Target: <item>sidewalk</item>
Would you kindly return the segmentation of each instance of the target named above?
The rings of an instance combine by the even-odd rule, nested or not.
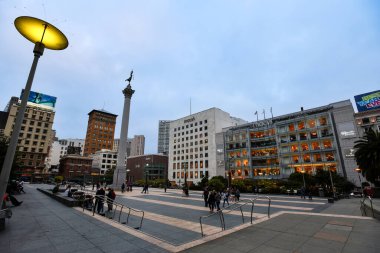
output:
[[[252,253],[257,252],[302,252],[315,253],[342,252],[351,253],[355,252],[359,253],[363,252],[370,253],[380,252],[380,221],[367,217],[362,217],[360,210],[360,199],[344,199],[336,202],[321,213],[308,213],[296,212],[292,213],[288,212],[281,214],[267,221],[247,228],[237,232],[187,250],[183,252],[204,252],[211,253],[216,252],[220,253],[229,252],[248,252]]]
[[[0,233],[0,252],[4,253],[13,252],[89,252],[93,253],[102,252],[178,252],[186,248],[185,252],[229,253],[234,252],[346,252],[380,252],[380,241],[378,237],[380,233],[380,222],[371,218],[361,216],[360,208],[360,199],[348,199],[340,200],[332,204],[321,213],[284,211],[273,214],[269,220],[265,221],[258,220],[255,225],[244,224],[245,228],[236,232],[229,230],[182,245],[176,246],[171,246],[151,237],[144,237],[144,233],[117,224],[101,216],[93,216],[85,214],[77,209],[67,207],[37,191],[34,186],[25,185],[26,194],[16,196],[20,201],[24,201],[21,206],[12,208],[13,217],[6,221],[6,229]],[[173,234],[178,237],[184,234]]]
[[[55,252],[87,252],[91,253],[106,252],[167,252],[161,248],[122,231],[112,226],[86,215],[72,208],[67,207],[39,192],[35,189],[27,185],[25,187],[26,194],[16,195],[17,199],[24,202],[21,206],[12,208],[13,217],[6,220],[6,229],[0,232],[0,252],[5,253],[12,252],[42,252],[46,253]]]

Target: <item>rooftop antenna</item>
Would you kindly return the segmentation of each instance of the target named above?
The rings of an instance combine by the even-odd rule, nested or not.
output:
[[[190,116],[192,114],[191,101],[191,96],[190,99]]]
[[[105,100],[103,104],[102,110],[104,110],[105,104]]]

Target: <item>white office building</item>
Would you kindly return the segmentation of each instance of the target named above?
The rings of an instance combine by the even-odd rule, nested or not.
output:
[[[100,175],[104,175],[105,174],[107,170],[114,169],[116,168],[117,156],[117,152],[106,149],[102,149],[100,150],[95,152],[95,154],[91,154],[90,157],[93,158],[92,164],[92,168],[95,169],[99,169],[99,173]]]
[[[217,166],[217,156],[216,133],[222,132],[222,128],[243,124],[248,122],[241,119],[230,116],[230,114],[217,108],[210,108],[210,109],[193,114],[170,122],[169,153],[169,158],[168,179],[174,183],[182,185],[186,178],[188,183],[196,183],[202,180],[203,177],[211,178],[215,176],[225,176],[224,166],[223,168]]]

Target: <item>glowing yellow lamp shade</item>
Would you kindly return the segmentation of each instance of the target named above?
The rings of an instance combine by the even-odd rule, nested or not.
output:
[[[22,16],[15,19],[15,27],[25,38],[34,43],[41,42],[46,48],[54,50],[61,50],[67,48],[68,44],[68,41],[66,37],[59,29],[45,21],[32,17]]]

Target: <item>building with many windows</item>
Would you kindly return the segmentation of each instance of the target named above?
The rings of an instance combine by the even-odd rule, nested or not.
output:
[[[106,149],[101,149],[103,150],[96,151],[95,154],[91,154],[90,156],[93,160],[92,163],[92,167],[95,171],[101,175],[103,175],[109,170],[114,169],[116,168],[117,156],[117,152]]]
[[[169,150],[169,145],[170,127],[170,121],[166,120],[161,120],[159,121],[158,138],[158,153],[165,154],[167,155]]]
[[[210,109],[193,114],[170,122],[169,153],[169,159],[168,178],[172,183],[179,184],[184,183],[186,177],[188,183],[196,183],[202,180],[203,177],[211,177],[225,174],[224,167],[217,167],[217,154],[216,133],[221,132],[223,128],[239,125],[248,122],[241,119],[231,117],[229,113],[223,111],[217,108],[210,108]]]
[[[116,120],[117,115],[111,113],[104,110],[92,110],[89,114],[88,124],[85,142],[84,151],[84,156],[89,156],[87,155],[93,154],[97,151],[103,149],[107,149],[112,150],[114,139],[114,135]]]
[[[349,100],[346,100],[320,107],[301,111],[239,126],[224,129],[226,175],[231,178],[248,178],[259,179],[286,178],[293,172],[303,172],[314,174],[318,170],[327,170],[336,171],[355,183],[357,177],[355,172],[356,164],[354,157],[346,151],[353,149],[354,143],[358,138],[358,134],[355,124],[353,107]]]
[[[35,174],[41,174],[44,168],[45,160],[48,154],[48,150],[51,143],[52,127],[54,120],[55,113],[54,108],[56,98],[31,91],[31,97],[34,95],[46,96],[54,99],[53,105],[43,105],[42,102],[38,101],[31,102],[31,100],[28,101],[24,117],[19,135],[17,150],[19,153],[19,163],[20,167],[17,173],[25,177],[31,177]],[[16,119],[16,117],[22,101],[13,96],[7,106],[8,116],[4,131],[4,135],[10,139]]]
[[[92,170],[92,158],[88,157],[79,156],[79,155],[74,154],[72,155],[67,155],[63,157],[60,159],[59,170],[59,174],[63,176],[66,180],[71,180],[78,179],[78,177],[83,179],[86,177],[91,176]]]

